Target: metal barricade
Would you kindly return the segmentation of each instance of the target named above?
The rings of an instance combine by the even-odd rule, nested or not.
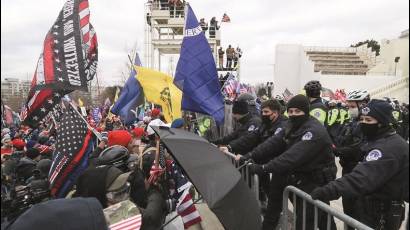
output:
[[[297,188],[293,186],[289,186],[285,188],[283,195],[283,203],[282,210],[287,210],[282,212],[282,219],[281,230],[288,230],[289,228],[288,208],[290,196],[289,198],[290,193],[294,194],[293,195],[293,218],[292,229],[296,230],[296,208],[303,208],[303,229],[299,230],[306,230],[306,203],[309,203],[314,206],[314,229],[318,229],[318,208],[323,212],[327,213],[327,229],[331,229],[331,218],[334,217],[340,220],[344,223],[344,229],[347,230],[349,226],[356,229],[361,230],[373,230],[371,228],[358,221],[347,215],[331,207],[327,204],[317,200],[313,200],[310,195]],[[296,207],[296,199],[298,198],[303,200],[303,207]]]
[[[257,200],[259,200],[259,179],[258,175],[250,175],[249,170],[249,164],[244,165],[240,165],[235,159],[235,155],[231,153],[227,152],[225,152],[226,156],[230,159],[232,163],[239,171],[242,177],[245,182],[249,187],[255,194]]]

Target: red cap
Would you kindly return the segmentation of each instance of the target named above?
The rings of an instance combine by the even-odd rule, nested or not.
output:
[[[134,128],[133,131],[134,135],[138,138],[141,138],[139,137],[143,136],[144,132],[144,129],[142,128]]]
[[[128,147],[128,145],[132,138],[130,133],[128,131],[122,130],[116,130],[108,133],[108,146],[119,145],[126,147]]]
[[[17,149],[19,150],[23,150],[26,145],[26,143],[21,139],[14,139],[12,142],[13,146]]]
[[[153,109],[151,113],[153,117],[155,117],[159,115],[160,114],[160,110],[155,108],[156,109]]]

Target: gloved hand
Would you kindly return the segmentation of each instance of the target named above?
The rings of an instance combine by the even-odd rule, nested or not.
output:
[[[250,164],[248,167],[250,174],[255,174],[259,175],[267,173],[264,170],[262,165],[256,164]]]
[[[339,197],[336,192],[325,186],[323,187],[319,187],[313,190],[310,194],[313,200],[329,201],[337,199]]]
[[[251,159],[251,155],[249,153],[244,155],[243,155],[239,157],[239,161],[238,159],[240,165],[242,165],[247,161]]]

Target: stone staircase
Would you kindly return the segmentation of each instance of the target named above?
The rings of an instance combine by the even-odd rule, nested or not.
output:
[[[369,66],[364,62],[356,52],[352,51],[339,51],[336,50],[332,51],[306,51],[306,55],[308,56],[309,60],[313,62],[314,66],[314,71],[319,72],[326,75],[366,75],[367,71],[369,70]]]

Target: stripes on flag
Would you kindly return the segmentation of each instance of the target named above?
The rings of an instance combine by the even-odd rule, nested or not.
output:
[[[187,229],[192,226],[201,222],[202,220],[200,215],[195,206],[191,196],[189,192],[190,188],[192,185],[189,181],[183,174],[181,170],[175,162],[168,162],[167,165],[167,169],[175,183],[176,192],[173,195],[178,201],[176,208],[178,215],[180,215],[184,224],[184,228]]]
[[[110,230],[139,230],[141,226],[142,222],[142,216],[141,214],[135,216],[119,222],[111,225],[109,227]]]
[[[65,197],[71,187],[74,183],[80,172],[87,167],[87,162],[89,155],[92,151],[93,142],[92,139],[92,133],[88,128],[86,123],[77,112],[71,107],[69,107],[61,119],[60,125],[57,131],[57,139],[55,153],[49,174],[49,178],[51,194],[54,197],[60,198]]]
[[[293,96],[293,94],[286,88],[283,94],[282,94],[284,98],[284,99],[287,103]]]
[[[202,221],[201,217],[194,204],[191,196],[189,192],[189,189],[185,189],[177,205],[177,212],[181,217],[184,224],[184,228],[187,229],[191,226],[196,224]]]

